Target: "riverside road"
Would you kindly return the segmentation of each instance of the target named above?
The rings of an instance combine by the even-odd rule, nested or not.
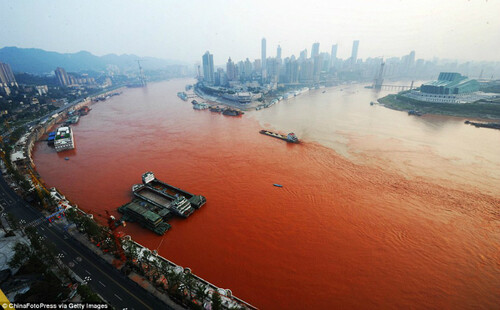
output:
[[[57,248],[58,254],[58,258],[72,270],[79,277],[88,283],[88,285],[112,306],[116,309],[173,309],[155,297],[124,275],[122,273],[75,239],[62,228],[57,225],[51,224],[44,220],[44,215],[32,207],[19,197],[9,186],[0,174],[0,208],[2,217],[11,212],[21,223],[28,225],[31,223],[39,223],[38,225],[34,225],[41,236],[46,239],[54,243]]]

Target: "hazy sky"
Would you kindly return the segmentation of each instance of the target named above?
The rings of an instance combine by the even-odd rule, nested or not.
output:
[[[99,56],[110,53],[139,55],[181,60],[188,62],[201,61],[201,55],[207,50],[214,54],[215,64],[223,64],[230,55],[233,60],[260,58],[260,43],[262,36],[267,39],[267,56],[275,56],[277,44],[281,44],[283,58],[294,54],[298,56],[300,50],[307,48],[310,53],[312,43],[320,42],[320,52],[330,52],[332,43],[339,43],[338,58],[349,58],[353,40],[360,39],[359,58],[401,56],[415,49],[417,58],[430,59],[434,57],[465,60],[483,60],[500,61],[500,0],[358,0],[292,1],[254,0],[146,1],[142,0],[84,1],[57,0],[50,1],[0,0],[0,47],[8,46],[33,47],[60,52],[72,52],[87,50]]]

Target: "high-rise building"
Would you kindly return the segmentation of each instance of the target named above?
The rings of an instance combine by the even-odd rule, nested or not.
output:
[[[266,63],[266,39],[264,38],[262,38],[261,45],[261,60],[262,74],[262,78],[264,81],[267,77],[266,68],[267,70]]]
[[[298,83],[299,71],[299,66],[298,62],[294,59],[289,59],[291,60],[285,61],[286,81],[288,83]]]
[[[314,43],[313,42],[311,53],[311,58],[313,59],[317,56],[319,55],[319,47],[320,43],[318,42]]]
[[[280,45],[278,45],[277,50],[277,59],[281,60],[282,49],[281,49]]]
[[[218,68],[216,72],[214,74],[214,85],[218,86],[227,84],[226,83],[226,79],[224,71],[222,68]]]
[[[337,60],[337,54],[338,46],[339,45],[335,44],[333,46],[332,44],[330,59],[330,67],[334,67]]]
[[[67,73],[64,68],[58,67],[55,70],[55,74],[57,79],[60,86],[67,86],[71,85],[71,82],[69,77]]]
[[[313,73],[313,80],[315,83],[319,82],[321,70],[322,70],[323,62],[323,55],[316,55],[313,59],[314,66]]]
[[[358,54],[359,40],[354,40],[353,43],[351,58],[351,64],[353,64],[354,65],[357,61]]]
[[[4,85],[7,86],[15,86],[16,82],[15,77],[9,64],[4,63],[0,62],[0,83],[6,84]]]
[[[215,81],[214,76],[214,70],[213,55],[208,52],[210,51],[208,51],[203,55],[202,59],[203,69],[204,82],[208,84],[212,84],[213,85]]]
[[[415,64],[415,51],[411,51],[409,55],[409,65],[412,66]]]
[[[247,57],[244,63],[244,67],[245,77],[247,79],[251,77],[252,73],[252,64],[248,58]]]
[[[305,61],[308,57],[308,53],[307,49],[304,49],[304,50],[300,52],[299,60],[301,61]]]
[[[301,63],[300,66],[299,77],[299,81],[303,83],[309,83],[313,82],[314,70],[314,63],[311,59],[307,59]]]
[[[234,62],[229,58],[226,65],[226,72],[228,81],[232,81],[236,80],[236,71]]]
[[[253,68],[254,70],[257,74],[261,72],[262,68],[262,66],[261,59],[255,59],[254,62]]]
[[[269,78],[272,83],[274,83],[278,82],[278,80],[280,72],[280,63],[277,58],[269,58],[267,62],[266,63],[267,67],[267,71]]]

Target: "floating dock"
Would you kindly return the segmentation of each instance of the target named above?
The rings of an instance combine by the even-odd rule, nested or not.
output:
[[[185,198],[181,196],[175,197],[161,192],[143,184],[135,185],[134,184],[133,191],[134,196],[138,198],[156,206],[163,209],[167,209],[171,211],[175,214],[182,217],[186,218],[192,214],[194,210],[191,206],[190,202]]]
[[[142,175],[142,181],[144,185],[148,188],[153,190],[158,193],[170,198],[173,199],[180,196],[186,198],[189,202],[194,208],[198,209],[206,203],[206,197],[199,195],[195,195],[186,191],[163,182],[155,178],[154,172],[147,172]]]
[[[128,222],[138,222],[141,226],[149,229],[159,235],[163,235],[171,226],[164,221],[164,217],[167,217],[169,213],[169,210],[163,209],[158,212],[154,212],[153,210],[158,210],[155,206],[144,201],[134,200],[118,208],[118,211],[123,214],[122,220]]]

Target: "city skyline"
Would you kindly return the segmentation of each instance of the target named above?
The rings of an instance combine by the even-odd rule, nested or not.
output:
[[[316,1],[315,5],[295,4],[279,1],[243,3],[234,3],[220,0],[208,3],[197,1],[187,3],[157,2],[138,3],[109,1],[104,3],[76,4],[62,1],[38,2],[20,1],[3,5],[0,16],[5,26],[0,28],[0,46],[32,47],[65,53],[86,50],[97,55],[111,54],[132,54],[178,60],[188,63],[198,62],[200,52],[208,50],[221,57],[221,62],[229,57],[233,59],[258,59],[261,52],[258,43],[264,36],[267,40],[267,49],[274,51],[279,44],[282,49],[282,59],[298,53],[315,42],[321,43],[319,52],[329,52],[332,45],[338,44],[337,57],[345,59],[350,57],[352,40],[359,40],[363,42],[357,58],[401,56],[414,49],[424,59],[439,58],[482,61],[500,61],[496,51],[500,49],[500,22],[496,15],[500,8],[500,2],[436,1],[387,1],[375,4],[371,1]],[[30,27],[25,20],[37,20],[37,28]]]

